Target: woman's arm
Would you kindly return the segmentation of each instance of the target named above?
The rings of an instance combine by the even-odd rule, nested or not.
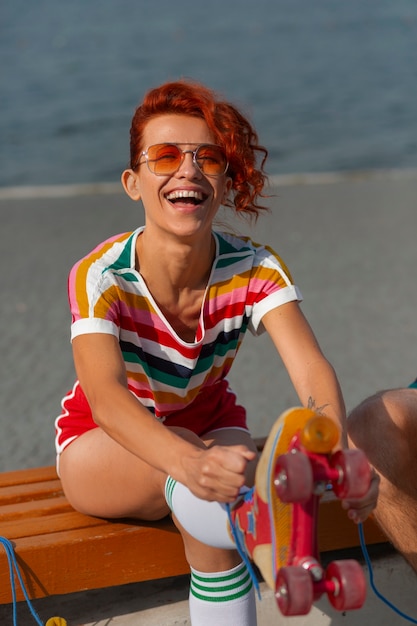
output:
[[[125,366],[117,339],[112,335],[97,333],[77,336],[73,341],[74,362],[78,378],[91,408],[95,422],[111,437],[121,445],[156,469],[171,475],[175,479],[186,485],[199,497],[210,500],[227,501],[233,500],[244,483],[246,465],[256,455],[244,446],[218,447],[207,448],[197,437],[192,437],[193,441],[185,439],[156,420],[153,416],[128,389]]]
[[[342,446],[347,448],[346,421],[345,407],[339,383],[333,368],[324,356],[312,331],[299,306],[296,302],[291,302],[273,310],[264,316],[262,320],[276,347],[282,358],[291,379],[303,405],[309,407],[330,417],[341,427],[342,435]],[[378,494],[379,480],[373,469],[371,476],[371,483],[367,494],[362,498],[342,501],[343,506],[348,512],[349,517],[356,522],[364,521],[376,506]]]
[[[262,321],[281,357],[303,406],[308,407],[333,419],[342,430],[343,446],[347,445],[345,428],[346,412],[340,386],[333,368],[323,354],[312,330],[301,310],[297,302],[290,302],[274,309],[265,315]]]

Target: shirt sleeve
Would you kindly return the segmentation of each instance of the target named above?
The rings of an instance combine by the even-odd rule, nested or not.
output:
[[[255,258],[250,283],[250,291],[252,302],[252,308],[249,325],[249,330],[255,335],[260,335],[266,331],[261,321],[264,315],[275,308],[292,301],[302,301],[302,295],[299,289],[294,283],[291,275],[288,269],[282,260],[272,249],[267,246],[258,248]]]
[[[90,252],[75,264],[71,270],[68,279],[68,297],[72,319],[71,332],[71,339],[80,334],[95,333],[105,333],[120,336],[121,311],[123,296],[123,283],[122,274],[131,272],[134,262],[135,240],[140,229],[136,231],[117,234],[100,243]]]
[[[111,334],[119,338],[120,332],[120,299],[118,287],[111,272],[101,272],[99,265],[93,263],[86,268],[81,264],[74,265],[69,277],[69,301],[72,318],[71,331],[71,341],[78,335],[93,333],[100,333]]]

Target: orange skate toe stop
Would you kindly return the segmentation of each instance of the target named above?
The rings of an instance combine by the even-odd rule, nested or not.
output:
[[[334,421],[325,416],[316,415],[309,420],[301,431],[300,438],[302,445],[308,450],[312,452],[326,454],[330,453],[338,443],[340,439],[340,430]]]

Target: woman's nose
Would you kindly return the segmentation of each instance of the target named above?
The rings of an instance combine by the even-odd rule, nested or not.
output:
[[[197,164],[194,159],[194,154],[192,150],[183,151],[181,163],[176,173],[183,176],[196,176],[196,175],[200,176],[201,172]]]

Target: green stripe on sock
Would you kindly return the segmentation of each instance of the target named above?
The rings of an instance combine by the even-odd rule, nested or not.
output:
[[[177,481],[175,480],[170,476],[168,476],[165,485],[165,498],[168,505],[171,511],[173,510],[172,507],[172,499],[173,491],[176,485]]]
[[[192,583],[193,589],[210,594],[211,592],[216,591],[220,591],[224,592],[233,591],[239,587],[246,584],[250,577],[248,572],[245,577],[236,581],[232,581],[232,584],[228,585],[222,584],[215,585],[205,584],[200,584],[193,580]],[[212,583],[211,580],[206,582]]]
[[[190,592],[193,596],[201,600],[214,603],[225,602],[238,599],[248,594],[252,587],[252,582],[249,573],[244,564],[238,570],[230,574],[210,577],[205,577],[192,571],[191,575]]]
[[[247,573],[247,571],[243,563],[241,567],[236,571],[229,574],[217,576],[211,576],[209,577],[193,572],[193,579],[198,581],[202,583],[224,583],[228,581],[236,579],[236,577],[239,577]]]

